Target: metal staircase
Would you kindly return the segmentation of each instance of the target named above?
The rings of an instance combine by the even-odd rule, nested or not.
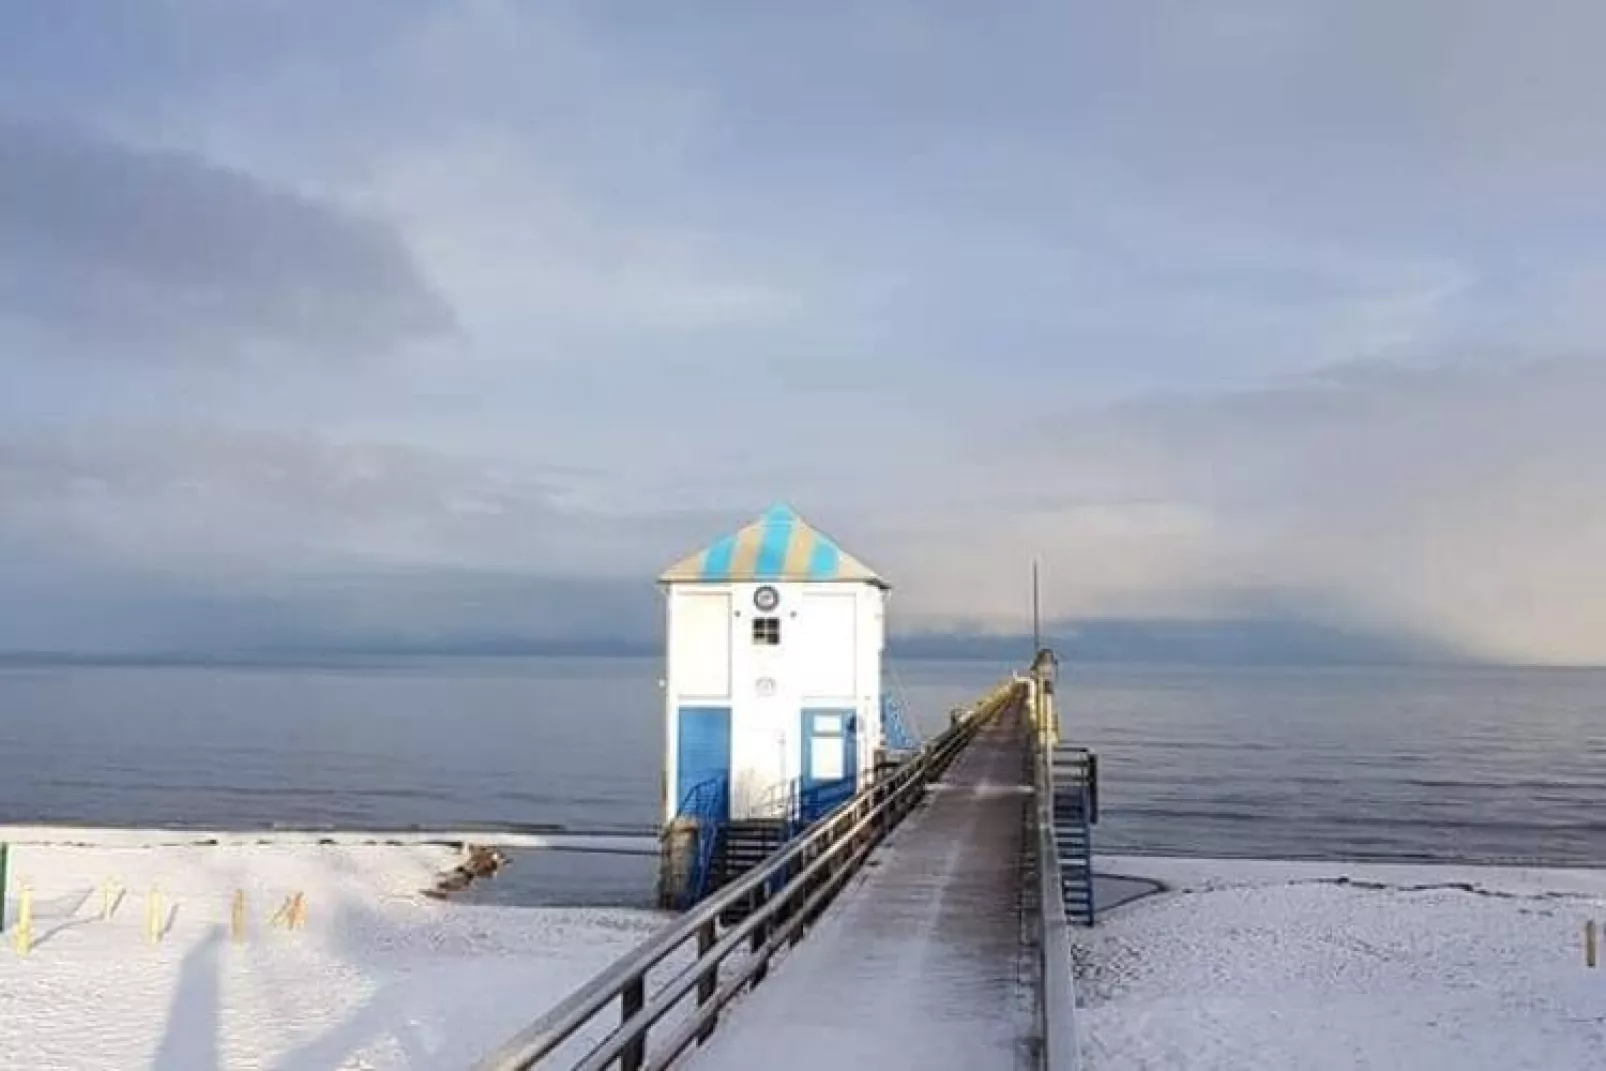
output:
[[[716,892],[742,878],[811,827],[855,797],[852,781],[806,786],[796,780],[776,785],[761,798],[755,810],[763,816],[729,820],[729,785],[723,777],[694,785],[683,801],[676,824],[690,827],[695,833],[695,850],[690,861],[691,873],[677,907],[686,911]],[[730,925],[746,916],[747,904],[736,904],[720,917]]]
[[[790,839],[787,824],[779,819],[731,820],[723,829],[721,843],[716,852],[718,863],[718,885],[723,886],[731,883],[766,860]]]
[[[1096,906],[1094,897],[1091,826],[1097,821],[1097,757],[1087,749],[1061,746],[1054,749],[1052,771],[1054,791],[1054,831],[1060,871],[1060,884],[1066,910],[1071,919],[1089,927],[1094,923]]]
[[[793,837],[788,822],[781,819],[751,819],[731,821],[724,826],[716,853],[718,872],[717,889],[734,884],[748,873],[761,865],[782,848]],[[749,915],[755,906],[751,898],[733,901],[719,916],[724,926],[735,926]]]

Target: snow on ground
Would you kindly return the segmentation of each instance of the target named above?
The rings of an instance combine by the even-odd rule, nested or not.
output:
[[[468,907],[429,900],[418,894],[463,857],[449,846],[425,844],[220,843],[142,847],[128,830],[96,843],[101,831],[57,831],[55,843],[12,844],[6,946],[0,949],[0,1067],[71,1071],[110,1069],[330,1071],[339,1068],[464,1068],[663,925],[666,916],[645,910]],[[33,888],[35,945],[25,958],[12,945],[23,883]],[[306,894],[306,928],[294,932],[268,925],[275,910],[295,890]],[[147,896],[155,885],[165,900],[166,935],[155,945],[146,936]],[[229,939],[230,906],[236,888],[246,892],[249,933],[241,945]],[[102,885],[109,877],[124,887],[110,920],[102,920]]]
[[[139,848],[176,846],[245,845],[422,845],[445,846],[466,842],[489,846],[540,849],[550,848],[657,854],[660,845],[657,836],[609,833],[531,832],[500,828],[460,829],[449,827],[420,830],[350,830],[290,829],[256,830],[155,829],[34,825],[0,825],[0,840],[16,844]]]
[[[1100,858],[1101,871],[1162,880],[1172,891],[1116,909],[1093,930],[1077,930],[1078,1025],[1086,1070],[1253,1069],[1543,1069],[1547,1071],[1606,1067],[1606,968],[1586,970],[1581,945],[1585,919],[1606,920],[1606,871],[1130,858]]]

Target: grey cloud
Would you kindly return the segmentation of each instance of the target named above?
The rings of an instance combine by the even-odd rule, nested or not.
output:
[[[1606,572],[1598,564],[1606,539],[1606,488],[1597,461],[1606,454],[1606,360],[1579,358],[1501,365],[1402,368],[1350,366],[1251,392],[1162,396],[1098,411],[1069,412],[1032,440],[1035,456],[993,454],[952,475],[951,485],[976,489],[939,514],[928,499],[901,522],[882,520],[879,541],[900,547],[904,573],[915,590],[904,604],[917,615],[979,622],[1019,620],[1021,564],[1039,554],[1049,563],[1051,605],[1074,617],[1236,618],[1273,609],[1283,616],[1410,637],[1470,657],[1524,662],[1606,664]],[[985,509],[994,520],[979,526],[971,519]]]
[[[604,474],[569,467],[522,464],[385,443],[341,442],[320,437],[196,427],[179,430],[150,428],[7,429],[0,442],[0,650],[157,651],[308,650],[359,647],[490,647],[526,643],[650,643],[661,621],[654,582],[659,569],[719,531],[732,517],[688,508],[649,516],[600,511],[585,504]]]
[[[253,573],[222,584],[216,578],[151,570],[109,570],[47,557],[29,559],[26,569],[0,574],[0,658],[7,652],[56,652],[78,654],[311,654],[357,650],[490,651],[549,646],[565,649],[649,648],[656,643],[662,624],[661,606],[651,581],[449,569],[360,569]]]
[[[407,248],[391,228],[352,211],[271,186],[190,155],[144,150],[59,126],[0,119],[0,318],[23,326],[57,351],[112,360],[143,356],[167,359],[286,352],[357,358],[451,328],[451,312],[420,273]]]
[[[1372,233],[1419,234],[1453,221],[1475,234],[1591,210],[1606,167],[1595,104],[1606,85],[1592,44],[1606,28],[1606,12],[1589,0],[1554,0],[1521,6],[1492,0],[1422,0],[1413,4],[1243,1],[1201,6],[1168,1],[1119,5],[1110,12],[1101,34],[1081,34],[1084,44],[1105,54],[1085,69],[1098,84],[1100,106],[1085,113],[1079,144],[1120,160],[1136,179],[1168,188],[1179,199],[1285,222],[1313,234],[1338,222]]]
[[[731,517],[688,508],[645,514],[605,504],[612,477],[597,469],[523,462],[387,442],[195,425],[187,427],[20,427],[0,430],[0,546],[37,555],[74,557],[89,568],[109,567],[212,577],[336,572],[453,570],[513,574],[651,577]]]
[[[197,428],[77,429],[71,432],[15,430],[0,437],[0,533],[41,546],[81,548],[110,560],[198,571],[270,567],[275,560],[305,563],[490,564],[503,559],[539,563],[545,554],[558,552],[572,533],[553,524],[564,515],[557,501],[566,486],[582,481],[584,473],[460,457],[395,444],[341,442],[318,436]]]
[[[1028,557],[1047,557],[1054,606],[1081,617],[1310,619],[1493,657],[1600,661],[1601,488],[1601,271],[1598,5],[1356,2],[1136,0],[1118,5],[1025,3],[1002,15],[956,4],[747,6],[703,21],[651,7],[341,4],[337,25],[290,29],[271,3],[139,23],[141,65],[76,78],[77,32],[30,60],[27,24],[0,46],[0,89],[38,114],[77,113],[142,145],[152,134],[239,170],[13,124],[0,131],[0,361],[23,320],[56,351],[226,355],[265,348],[363,352],[427,335],[446,315],[392,230],[244,175],[356,192],[397,220],[463,327],[466,360],[249,374],[236,366],[27,371],[0,390],[0,413],[77,426],[53,437],[17,431],[0,448],[0,543],[79,592],[90,578],[154,607],[166,575],[178,632],[223,619],[373,622],[517,618],[522,581],[555,570],[628,584],[783,496],[890,575],[900,628],[959,619],[1019,627]],[[344,435],[162,429],[199,407],[217,424],[345,431]],[[1357,357],[1417,363],[1412,367],[1353,366],[1280,382],[1269,377]],[[589,597],[578,586],[540,604],[554,623]],[[489,460],[583,457],[601,472]],[[149,424],[119,436],[95,428],[109,418]],[[225,607],[204,593],[257,584]],[[1540,366],[1527,354],[1584,353]]]

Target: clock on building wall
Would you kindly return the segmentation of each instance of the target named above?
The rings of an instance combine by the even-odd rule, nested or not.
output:
[[[753,596],[754,606],[761,612],[772,612],[779,604],[779,593],[773,586],[765,585],[756,589]]]

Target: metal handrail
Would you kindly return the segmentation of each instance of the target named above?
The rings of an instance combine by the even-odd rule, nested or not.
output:
[[[1007,682],[891,774],[822,817],[759,866],[692,909],[647,942],[631,951],[475,1065],[476,1071],[524,1071],[551,1054],[617,1002],[619,1022],[575,1067],[595,1071],[617,1065],[623,1071],[638,1071],[646,1066],[648,1031],[696,988],[698,1005],[654,1055],[653,1068],[661,1068],[695,1042],[705,1040],[714,1029],[720,1009],[747,986],[764,980],[771,958],[787,943],[794,944],[880,839],[918,804],[925,786],[944,770],[983,724],[1024,694],[1020,684]],[[647,974],[695,939],[697,958],[647,997]],[[720,967],[746,941],[752,952],[722,985]],[[746,917],[720,935],[717,928],[721,917],[745,906]],[[777,875],[786,877],[780,888],[769,889]]]
[[[749,811],[751,817],[769,819],[786,819],[790,814],[798,781],[794,779],[776,783],[763,793],[752,805]]]
[[[690,900],[685,906],[701,897],[710,879],[710,870],[720,830],[727,820],[729,793],[728,777],[720,776],[697,782],[686,793],[677,812],[677,817],[691,819],[696,822],[696,847],[693,871],[687,885],[686,895]]]
[[[882,735],[885,746],[891,749],[901,751],[912,751],[918,749],[921,742],[903,717],[903,704],[896,693],[884,691],[881,696],[880,712],[882,727]]]
[[[793,779],[775,785],[759,798],[751,813],[751,817],[775,822],[779,824],[782,843],[790,841],[820,817],[846,802],[854,795],[851,782],[817,784],[805,788],[802,779]],[[693,900],[702,898],[704,890],[698,889]],[[823,811],[815,813],[822,804],[826,805]]]

